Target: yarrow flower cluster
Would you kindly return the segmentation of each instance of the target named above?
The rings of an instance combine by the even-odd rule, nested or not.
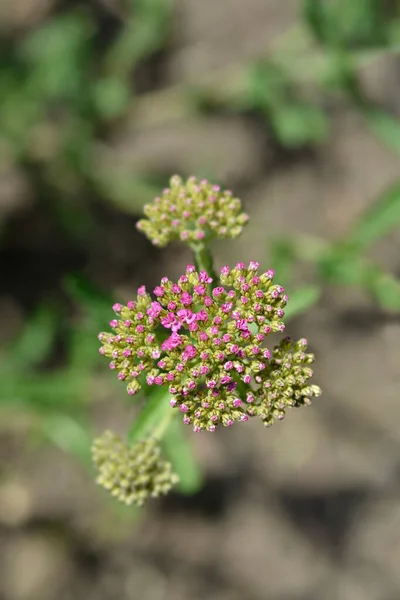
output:
[[[184,423],[191,425],[196,432],[203,430],[214,431],[218,425],[229,426],[236,421],[246,421],[251,417],[260,417],[266,426],[283,417],[287,408],[311,404],[311,397],[320,395],[320,387],[308,384],[313,373],[310,365],[315,357],[307,352],[307,341],[302,339],[294,343],[288,337],[272,348],[265,347],[269,334],[284,331],[284,308],[288,300],[283,287],[274,283],[274,273],[271,269],[258,275],[259,263],[251,262],[248,266],[240,262],[232,269],[226,266],[221,269],[220,281],[212,288],[213,281],[207,272],[189,265],[176,284],[164,277],[150,296],[144,287],[139,288],[136,300],[128,302],[126,306],[114,304],[115,317],[110,323],[113,332],[99,334],[102,345],[99,352],[111,359],[110,368],[118,372],[118,378],[127,383],[127,390],[130,395],[137,393],[145,381],[150,386],[169,386],[171,406],[181,411]]]
[[[147,218],[139,221],[136,226],[157,246],[162,247],[175,240],[179,240],[193,244],[206,241],[213,237],[226,238],[236,238],[241,232],[244,225],[248,220],[248,215],[241,210],[241,201],[233,196],[231,190],[222,191],[219,185],[213,185],[204,179],[200,180],[191,176],[185,183],[180,176],[175,175],[170,180],[170,187],[165,189],[160,197],[156,198],[153,203],[145,205],[144,212]]]
[[[141,507],[148,498],[166,494],[178,481],[177,475],[173,473],[171,464],[162,457],[161,452],[156,440],[149,438],[139,442],[131,448],[114,433],[107,430],[101,437],[95,440],[92,449],[93,461],[98,471],[97,483],[105,488],[116,498],[128,505],[135,504]]]
[[[178,281],[172,282],[166,276],[149,294],[144,285],[138,289],[137,297],[126,304],[114,303],[115,318],[110,321],[111,332],[99,333],[100,353],[109,359],[109,366],[125,384],[129,395],[136,395],[144,385],[152,399],[138,429],[152,435],[131,447],[112,432],[106,432],[93,444],[93,459],[98,472],[97,482],[123,503],[142,505],[147,498],[167,493],[178,480],[170,463],[163,458],[158,444],[175,416],[181,414],[184,424],[190,425],[195,432],[206,431],[213,432],[220,426],[230,426],[235,422],[246,422],[252,417],[259,418],[267,426],[285,417],[286,409],[310,404],[313,397],[320,396],[321,388],[310,383],[314,356],[307,352],[307,342],[304,338],[295,342],[286,336],[276,345],[269,345],[272,334],[284,333],[283,317],[288,298],[283,287],[275,283],[273,269],[259,273],[259,263],[252,261],[247,265],[241,262],[233,268],[223,267],[218,278],[214,273],[208,242],[214,238],[236,238],[249,218],[242,210],[241,203],[232,193],[208,182],[191,176],[185,183],[178,175],[170,179],[170,187],[144,209],[146,217],[138,222],[138,228],[157,246],[162,247],[175,240],[186,242],[193,252],[196,266],[189,265]],[[165,390],[160,396],[151,393],[161,387]],[[159,396],[161,404],[153,403]],[[168,399],[171,407],[163,402]]]

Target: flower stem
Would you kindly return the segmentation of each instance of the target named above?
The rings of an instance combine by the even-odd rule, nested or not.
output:
[[[211,253],[208,247],[204,244],[200,244],[191,246],[194,256],[195,264],[198,271],[205,270],[209,276],[213,278],[214,285],[217,282],[218,278],[214,270],[213,263],[213,258]]]
[[[177,411],[175,411],[171,408],[168,412],[166,412],[163,418],[159,424],[154,430],[152,434],[152,437],[160,441],[164,435],[169,426],[173,420],[177,415]]]

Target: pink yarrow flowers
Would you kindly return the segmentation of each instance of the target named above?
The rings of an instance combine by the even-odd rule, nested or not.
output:
[[[116,318],[109,323],[114,333],[100,333],[99,338],[102,344],[99,352],[111,359],[110,368],[118,371],[118,378],[126,383],[129,395],[137,393],[145,381],[150,386],[168,386],[171,406],[181,411],[185,423],[191,425],[195,431],[214,431],[218,425],[230,426],[236,421],[247,421],[250,417],[259,416],[267,426],[284,417],[286,408],[311,404],[311,397],[320,395],[320,387],[308,384],[313,372],[310,366],[314,359],[313,354],[306,354],[307,342],[303,338],[295,343],[286,337],[277,346],[269,348],[264,345],[270,334],[284,331],[283,316],[288,298],[282,286],[274,284],[274,272],[270,270],[258,275],[258,263],[251,261],[248,266],[239,262],[233,269],[222,267],[219,284],[212,288],[212,279],[205,270],[199,272],[190,264],[176,284],[164,277],[151,296],[144,287],[139,288],[137,298],[126,305],[114,304]]]

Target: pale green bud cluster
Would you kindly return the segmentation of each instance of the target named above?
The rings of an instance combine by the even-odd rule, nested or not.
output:
[[[309,381],[313,375],[313,370],[308,366],[314,362],[314,354],[306,353],[307,347],[307,340],[303,338],[295,342],[288,338],[284,338],[273,350],[272,356],[265,371],[254,378],[259,385],[254,400],[254,405],[249,405],[248,412],[250,416],[256,415],[260,416],[266,426],[271,426],[275,420],[282,420],[288,408],[293,407],[307,406],[311,404],[312,398],[320,396],[322,392],[320,387],[316,385],[310,385]]]
[[[205,179],[199,180],[192,176],[185,183],[180,176],[175,175],[170,180],[170,187],[163,190],[162,196],[156,198],[153,203],[145,205],[144,212],[147,218],[140,220],[137,224],[138,229],[148,237],[154,245],[162,247],[175,240],[179,240],[193,245],[215,238],[236,238],[242,231],[243,227],[248,220],[248,215],[242,211],[241,201],[233,196],[230,190],[221,190],[220,186],[212,184]]]
[[[110,492],[115,498],[128,505],[142,506],[148,498],[167,494],[178,481],[178,476],[173,473],[171,464],[163,458],[157,440],[150,438],[140,441],[131,447],[124,443],[119,436],[110,431],[106,431],[103,435],[95,440],[92,447],[93,461],[98,471],[97,483]]]

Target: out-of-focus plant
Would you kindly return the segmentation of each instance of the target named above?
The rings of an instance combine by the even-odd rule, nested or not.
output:
[[[86,186],[98,191],[111,201],[120,196],[119,181],[97,167],[97,146],[105,137],[109,128],[124,116],[135,103],[134,75],[138,65],[163,47],[168,33],[173,4],[171,0],[140,0],[126,3],[126,10],[118,18],[114,16],[115,34],[109,38],[89,9],[71,10],[54,16],[38,28],[27,32],[21,37],[7,39],[7,51],[0,62],[0,130],[2,134],[2,152],[23,168],[28,167],[58,194],[59,201]],[[133,176],[131,182],[131,207],[136,201],[138,208],[153,195],[146,182]]]
[[[90,402],[93,397],[93,373],[99,361],[95,351],[96,345],[93,340],[98,328],[104,326],[110,301],[80,278],[70,276],[65,281],[65,290],[76,306],[80,306],[81,316],[72,320],[67,318],[60,307],[43,304],[30,316],[16,340],[3,350],[0,367],[2,385],[0,391],[0,410],[3,417],[9,412],[13,415],[23,415],[30,429],[42,438],[47,439],[76,456],[88,465],[90,457],[91,432],[89,413]],[[59,357],[53,355],[59,351],[56,340],[61,335],[66,346]],[[66,330],[60,331],[59,323],[67,324]]]
[[[346,286],[356,286],[362,289],[375,300],[382,309],[399,314],[400,308],[400,281],[396,276],[385,271],[368,257],[367,253],[373,245],[393,230],[399,228],[400,218],[400,180],[381,195],[365,212],[361,214],[347,233],[340,239],[330,242],[308,236],[298,235],[277,239],[270,243],[269,253],[278,273],[284,282],[290,283],[292,277],[299,262],[309,263],[314,266],[314,283],[295,291],[298,296],[298,301],[302,308],[310,308],[319,298],[323,284]]]

